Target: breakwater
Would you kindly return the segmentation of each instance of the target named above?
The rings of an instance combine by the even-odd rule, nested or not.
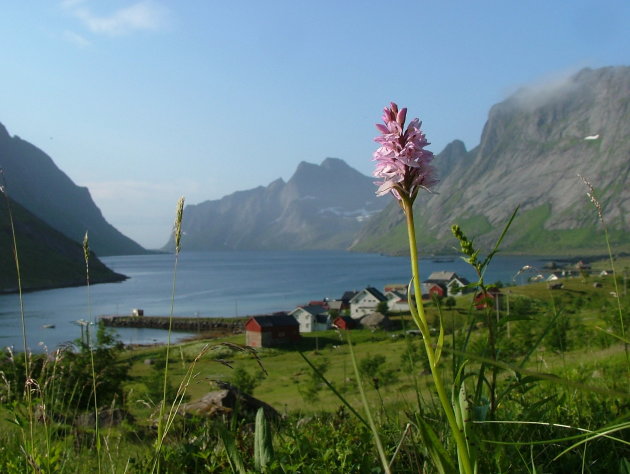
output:
[[[174,316],[172,319],[172,330],[179,331],[198,332],[219,331],[239,333],[243,331],[244,325],[248,318],[196,317],[182,317]],[[163,329],[168,330],[170,317],[166,316],[139,316],[117,315],[105,315],[98,318],[106,325],[104,326],[122,328],[140,328]]]

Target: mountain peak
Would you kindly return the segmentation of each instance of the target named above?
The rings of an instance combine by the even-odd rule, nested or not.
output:
[[[183,229],[186,233],[186,250],[244,249],[344,249],[349,246],[365,219],[384,208],[388,201],[375,199],[373,180],[347,165],[344,161],[336,158],[327,158],[319,165],[302,161],[286,185],[281,179],[274,181],[267,187],[238,192],[216,201],[208,201],[196,206],[187,206]]]
[[[7,129],[6,128],[1,122],[0,124],[0,140],[6,140],[10,139],[10,136]]]
[[[14,134],[11,138],[4,125],[0,124],[0,167],[4,169],[10,180],[12,198],[41,220],[73,240],[80,241],[86,230],[90,231],[90,245],[99,256],[129,254],[141,254],[146,252],[141,246],[122,234],[104,219],[100,210],[94,202],[86,188],[78,186],[54,163],[53,159],[42,150]]]
[[[444,159],[448,159],[455,156],[461,156],[467,153],[466,147],[463,141],[457,139],[447,144],[443,151],[439,154],[440,158]]]
[[[338,158],[332,157],[328,157],[319,165],[323,168],[332,170],[341,169],[346,169],[350,168],[346,162]]]

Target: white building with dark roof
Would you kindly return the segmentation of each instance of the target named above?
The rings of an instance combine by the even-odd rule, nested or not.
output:
[[[354,295],[350,301],[350,316],[354,319],[361,319],[364,315],[372,313],[376,311],[379,303],[388,301],[386,297],[377,289],[372,287],[367,287]]]
[[[299,306],[288,314],[292,316],[298,321],[300,328],[300,333],[328,330],[332,326],[329,313],[327,308],[321,305],[305,305],[303,306]]]

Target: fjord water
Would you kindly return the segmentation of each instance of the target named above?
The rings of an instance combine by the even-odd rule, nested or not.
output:
[[[32,351],[52,350],[59,345],[80,338],[80,328],[75,321],[82,319],[94,322],[100,315],[131,314],[132,308],[142,308],[147,316],[167,316],[171,314],[171,297],[174,288],[173,315],[178,316],[204,316],[232,317],[292,310],[298,305],[325,298],[339,299],[346,290],[359,290],[369,285],[381,289],[389,283],[409,283],[409,258],[333,251],[259,252],[258,251],[182,253],[175,271],[175,256],[166,254],[134,256],[107,257],[102,259],[110,268],[129,277],[125,282],[93,285],[86,287],[67,288],[25,293],[23,299],[26,324],[27,344]],[[0,347],[12,346],[19,351],[23,349],[18,295],[1,295],[0,300]],[[486,282],[511,282],[518,270],[527,264],[541,269],[546,260],[530,257],[496,256],[485,276]],[[475,276],[470,267],[458,257],[451,259],[423,259],[420,265],[421,277],[426,279],[432,271],[453,271],[470,280]],[[167,334],[165,330],[126,328],[116,330],[123,342],[143,344],[166,341]],[[175,333],[172,340],[188,337],[190,333]],[[53,324],[55,328],[42,328]]]

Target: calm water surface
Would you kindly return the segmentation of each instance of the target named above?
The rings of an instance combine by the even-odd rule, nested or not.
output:
[[[409,258],[333,251],[274,252],[240,252],[181,253],[175,273],[173,255],[153,255],[108,257],[102,259],[110,268],[129,277],[125,282],[94,285],[89,287],[68,288],[27,293],[23,296],[28,346],[34,351],[42,351],[44,346],[50,349],[79,337],[80,330],[75,321],[82,319],[93,321],[100,315],[115,314],[129,314],[133,308],[143,308],[146,315],[170,315],[174,285],[173,314],[177,316],[242,316],[294,309],[298,305],[325,298],[337,299],[347,290],[359,290],[369,285],[381,288],[388,283],[407,283],[410,277]],[[0,295],[0,347],[13,346],[19,351],[23,348],[18,295]],[[485,277],[487,282],[511,282],[519,269],[526,264],[540,268],[549,259],[497,256]],[[454,271],[470,280],[474,280],[474,274],[464,261],[456,257],[450,261],[425,259],[420,264],[421,278],[427,278],[430,272],[439,270]],[[124,328],[116,331],[125,343],[165,342],[167,336],[164,330]],[[187,337],[189,333],[177,333],[175,340]],[[43,325],[56,325],[46,330]]]

